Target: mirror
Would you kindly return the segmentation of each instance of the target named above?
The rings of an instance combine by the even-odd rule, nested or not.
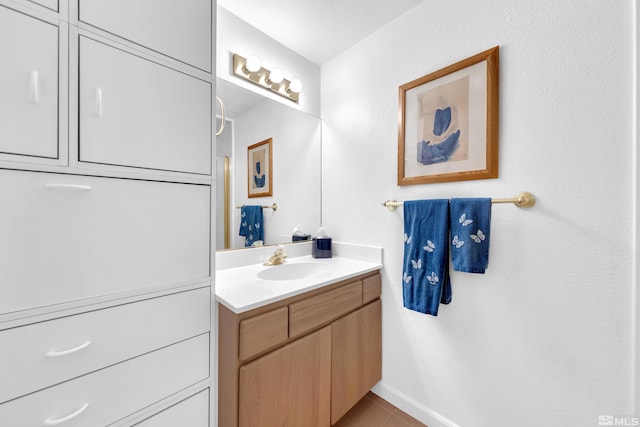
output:
[[[216,93],[225,104],[225,126],[222,134],[217,137],[216,151],[217,171],[217,211],[216,250],[244,248],[245,238],[239,235],[241,205],[263,205],[264,245],[270,245],[291,242],[294,226],[301,225],[305,233],[314,235],[321,224],[321,119],[238,86],[218,77]],[[249,198],[248,193],[248,146],[272,138],[272,153],[273,187],[271,196]],[[220,129],[220,117],[216,127]],[[270,208],[275,202],[277,209]]]

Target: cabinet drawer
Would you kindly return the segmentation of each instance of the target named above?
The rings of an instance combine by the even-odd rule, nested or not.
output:
[[[161,2],[154,0],[138,0],[134,2],[127,0],[79,0],[79,20],[141,45],[211,73],[212,37],[212,0],[188,0]]]
[[[212,88],[210,83],[147,60],[91,39],[80,36],[79,137],[79,156],[81,161],[105,164],[201,174],[211,174],[212,114],[211,104]]]
[[[381,295],[381,278],[380,274],[376,274],[376,275],[364,278],[362,282],[363,282],[363,299],[362,303],[366,304],[380,297]]]
[[[134,425],[140,427],[174,427],[178,426],[199,427],[209,427],[209,388],[182,401],[158,414],[142,422]]]
[[[323,293],[317,295],[289,305],[289,336],[294,337],[332,320],[359,307],[362,302],[362,282],[358,281],[327,292]]]
[[[209,277],[209,222],[210,186],[201,185],[149,182],[133,180],[0,170],[0,284],[0,314],[121,292],[174,284]]]
[[[250,357],[284,342],[288,339],[288,307],[281,307],[281,308],[256,316],[240,321],[239,360],[245,360]]]
[[[14,427],[29,427],[43,424],[48,419],[50,424],[73,414],[78,413],[64,425],[75,426],[104,426],[114,422],[208,377],[209,373],[209,333],[170,346],[44,390],[0,405],[0,419],[6,425]]]
[[[210,292],[209,288],[195,290],[114,307],[12,329],[0,332],[0,346],[2,353],[0,368],[0,384],[11,385],[0,388],[0,403],[15,398],[174,343],[210,331]]]
[[[58,27],[4,7],[0,5],[0,55],[2,62],[0,69],[0,115],[2,122],[0,126],[0,153],[53,158],[58,158]]]

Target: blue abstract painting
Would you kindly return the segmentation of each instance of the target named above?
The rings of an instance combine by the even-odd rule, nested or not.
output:
[[[468,124],[468,104],[469,82],[466,77],[421,93],[417,97],[418,119],[417,163],[425,166],[434,164],[468,159],[468,140],[464,137]]]

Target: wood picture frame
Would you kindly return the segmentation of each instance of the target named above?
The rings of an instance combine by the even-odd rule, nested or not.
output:
[[[273,157],[272,152],[272,137],[247,147],[248,189],[248,198],[272,196],[273,192],[273,182],[272,178],[273,174],[272,161]]]
[[[499,46],[490,49],[405,84],[399,87],[398,150],[398,186],[494,178],[498,178]]]

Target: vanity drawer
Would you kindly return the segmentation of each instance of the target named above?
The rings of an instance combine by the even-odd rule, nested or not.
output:
[[[209,388],[180,402],[144,421],[134,425],[138,427],[174,427],[178,426],[193,427],[209,427]]]
[[[205,185],[166,183],[45,173],[0,170],[0,274],[0,314],[123,292],[170,285],[209,277],[209,223],[210,187]]]
[[[105,426],[209,377],[209,334],[207,333],[150,353],[18,399],[0,405],[0,418],[4,425],[15,427],[29,427],[43,424],[48,419],[50,425],[73,414],[77,414],[64,424],[71,426]]]
[[[291,304],[289,306],[289,336],[294,337],[311,330],[359,307],[362,303],[362,281],[357,281],[327,292],[322,293]]]
[[[79,137],[80,141],[79,154],[80,160],[86,162],[208,175],[211,173],[212,119],[212,87],[210,83],[80,35]]]
[[[281,307],[281,308],[240,321],[239,356],[240,360],[245,360],[250,357],[284,342],[288,339],[288,307]]]
[[[0,389],[0,403],[15,398],[174,343],[210,331],[210,291],[209,287],[99,310],[7,330],[0,332],[0,347],[2,351],[2,362],[0,366]]]
[[[133,2],[129,0],[79,0],[79,20],[131,41],[211,73],[212,47],[212,5],[217,4],[211,0],[185,0],[169,2],[159,2],[155,0],[137,0]]]
[[[366,304],[380,297],[381,295],[381,278],[380,273],[372,276],[364,278],[362,281],[363,285],[363,298],[362,305]]]

